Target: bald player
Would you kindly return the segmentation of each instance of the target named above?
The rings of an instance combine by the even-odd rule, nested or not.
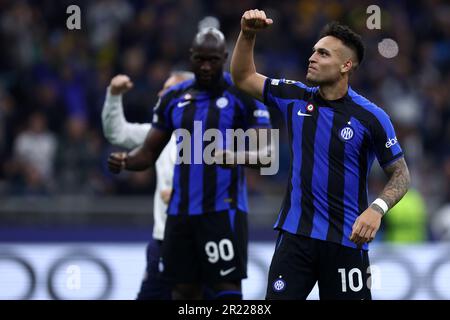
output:
[[[215,163],[207,165],[202,157],[201,163],[186,163],[177,161],[174,172],[173,189],[167,211],[168,215],[162,251],[163,260],[162,266],[164,276],[173,284],[172,297],[176,299],[202,299],[202,287],[206,285],[214,290],[216,299],[242,299],[241,280],[247,276],[247,193],[243,166],[237,165],[226,168]],[[152,126],[143,145],[128,153],[111,153],[108,163],[110,170],[118,174],[122,169],[131,170],[143,170],[153,165],[174,131],[177,135],[177,143],[180,143],[179,129],[187,130],[191,136],[191,145],[196,141],[202,143],[206,129],[219,129],[225,138],[225,129],[241,129],[268,130],[270,123],[269,113],[264,105],[238,90],[232,83],[229,74],[223,72],[223,66],[228,56],[225,47],[225,39],[222,33],[214,28],[208,28],[199,32],[195,37],[190,50],[190,62],[196,79],[183,82],[173,87],[163,96],[155,107]],[[228,145],[225,140],[214,142],[224,146]],[[201,123],[201,130],[194,126],[194,121]],[[201,150],[203,155],[206,146],[203,142]]]

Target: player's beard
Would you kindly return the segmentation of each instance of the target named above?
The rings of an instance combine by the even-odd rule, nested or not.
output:
[[[322,81],[318,80],[320,79],[310,78],[306,77],[306,83],[308,86],[312,86],[313,87],[322,85],[326,82]]]
[[[319,83],[314,79],[313,79],[306,77],[306,83],[308,86],[312,86],[312,87],[320,85],[320,83]]]
[[[309,86],[315,87],[316,86],[329,85],[334,83],[338,80],[333,78],[326,79],[322,79],[318,78],[317,77],[313,78],[306,76],[306,84]]]
[[[222,69],[217,72],[212,74],[211,73],[211,78],[205,81],[204,79],[203,81],[198,78],[197,79],[197,80],[200,85],[201,86],[206,89],[212,89],[216,87],[216,86],[220,84],[220,80],[222,77],[222,73],[223,73]]]

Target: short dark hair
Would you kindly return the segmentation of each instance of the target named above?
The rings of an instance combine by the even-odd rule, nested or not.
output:
[[[320,34],[319,39],[327,36],[332,36],[341,40],[344,44],[355,52],[358,60],[359,65],[362,61],[364,56],[364,52],[365,48],[360,35],[356,33],[350,28],[335,21],[327,24],[322,30]]]

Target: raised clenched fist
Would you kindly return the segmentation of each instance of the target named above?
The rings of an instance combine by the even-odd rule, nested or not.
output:
[[[112,95],[118,95],[126,93],[127,91],[133,87],[133,84],[128,76],[124,75],[118,75],[114,77],[113,77],[110,84],[110,91]]]
[[[241,19],[241,29],[244,35],[253,35],[260,30],[265,29],[273,23],[273,20],[266,17],[266,15],[264,11],[256,9],[252,10],[249,10],[244,13]]]

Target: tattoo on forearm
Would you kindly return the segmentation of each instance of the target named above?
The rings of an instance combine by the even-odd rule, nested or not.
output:
[[[389,208],[392,208],[406,193],[409,187],[410,181],[410,177],[409,170],[403,157],[395,162],[384,169],[385,173],[389,176],[389,180],[383,191],[379,197],[385,201]]]

